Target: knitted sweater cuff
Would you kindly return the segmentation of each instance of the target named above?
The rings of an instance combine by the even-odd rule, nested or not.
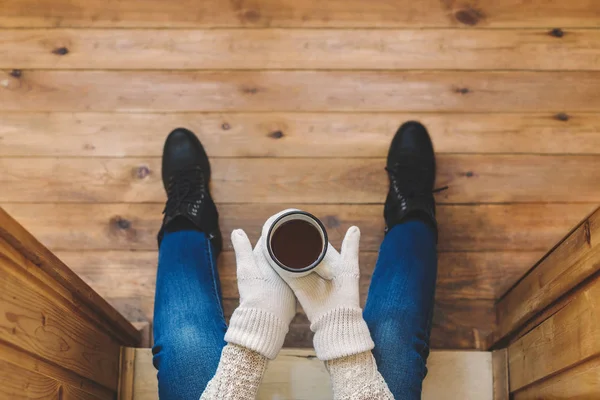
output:
[[[229,343],[238,345],[254,351],[270,359],[274,359],[282,348],[285,337],[289,329],[288,325],[282,321],[272,313],[261,309],[253,308],[244,308],[238,307],[234,312],[230,320],[230,324],[225,335],[225,341]]]
[[[346,307],[348,308],[336,308],[323,315],[314,322],[311,326],[311,330],[315,332],[314,339],[314,345],[317,356],[320,360],[326,361],[348,356],[372,350],[374,347],[374,343],[371,338],[369,330],[363,318],[361,308]]]

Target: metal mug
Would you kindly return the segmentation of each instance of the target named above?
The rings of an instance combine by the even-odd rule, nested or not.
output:
[[[278,270],[279,274],[295,277],[300,277],[308,275],[319,266],[325,257],[329,246],[327,233],[324,225],[317,217],[307,212],[299,210],[292,210],[284,213],[274,220],[269,228],[266,238],[266,255],[272,267]],[[272,246],[272,240],[278,229],[284,224],[296,220],[301,220],[308,223],[313,226],[320,235],[322,243],[322,247],[318,257],[309,265],[301,269],[291,268],[283,263],[275,256]]]

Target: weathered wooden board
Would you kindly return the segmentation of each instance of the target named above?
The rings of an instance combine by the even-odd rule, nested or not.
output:
[[[50,288],[23,272],[20,267],[4,257],[0,256],[0,328],[0,340],[51,362],[62,366],[102,385],[116,392],[119,368],[118,362],[119,344],[93,325],[73,307],[58,299]],[[69,318],[63,316],[68,314]]]
[[[517,204],[495,205],[447,205],[438,207],[439,236],[438,251],[503,251],[518,250],[546,252],[586,215],[598,206],[594,203],[574,204]],[[3,204],[5,209],[39,238],[43,243],[54,251],[67,250],[157,250],[156,235],[161,225],[163,204],[12,204]],[[377,251],[384,236],[383,205],[333,205],[312,204],[301,207],[314,214],[325,223],[331,242],[338,247],[346,231],[350,226],[355,225],[361,229],[361,251]],[[252,241],[257,240],[266,219],[277,212],[298,205],[290,204],[219,204],[221,230],[224,236],[224,249],[232,249],[229,237],[231,230],[239,228],[245,229]]]
[[[2,140],[0,156],[46,157],[51,156],[90,157],[160,157],[166,135],[177,126],[185,126],[198,135],[211,158],[224,157],[341,157],[362,158],[385,157],[393,135],[403,121],[419,120],[428,128],[437,153],[584,154],[600,154],[600,114],[550,114],[501,114],[345,113],[254,113],[250,114],[228,113],[110,113],[12,113],[0,112],[0,136]]]
[[[497,299],[527,271],[543,253],[520,251],[498,252],[444,252],[439,254],[438,273],[437,298],[452,299]],[[153,296],[158,258],[158,251],[95,251],[63,250],[56,253],[58,257],[100,294],[107,299],[128,297],[137,298]],[[224,297],[237,297],[235,254],[231,251],[225,251],[219,257],[219,273]],[[367,290],[377,257],[377,252],[370,251],[361,253],[361,293],[365,299]]]
[[[30,370],[26,370],[4,361],[0,361],[0,379],[3,383],[0,386],[0,397],[5,399],[18,400],[41,399],[82,400],[99,400],[100,398],[86,392],[77,388]]]
[[[528,333],[508,347],[509,372],[511,393],[533,383],[574,366],[600,354],[600,307],[598,303],[600,299],[600,280],[597,279],[573,295],[570,301],[566,305]]]
[[[513,288],[506,295],[496,307],[499,323],[497,335],[499,339],[506,336],[524,324],[529,319],[539,313],[569,291],[600,269],[600,208],[587,218],[555,248],[544,258]]]
[[[0,72],[0,109],[7,111],[144,111],[174,112],[179,111],[257,111],[266,112],[279,111],[414,112],[418,111],[435,112],[600,112],[600,71],[347,71],[178,71],[26,70],[14,69]]]
[[[484,347],[480,342],[493,327],[493,304],[499,290],[512,284],[530,265],[529,260],[538,257],[535,253],[514,252],[510,253],[441,253],[438,277],[437,302],[432,343],[436,348],[455,348]],[[157,252],[151,251],[124,252],[120,251],[62,251],[56,253],[77,273],[127,317],[133,320],[151,321],[153,316],[154,296],[157,260]],[[237,305],[238,296],[234,254],[228,251],[219,257],[219,267],[222,293],[225,299],[225,309],[228,317]],[[312,336],[303,312],[292,325],[287,344],[293,347],[310,347]],[[361,256],[361,299],[364,306],[377,253],[369,252]],[[468,328],[461,325],[468,324]]]
[[[509,70],[600,70],[597,56],[600,51],[600,31],[585,29],[570,30],[559,38],[549,29],[487,30],[430,30],[332,29],[306,30],[292,29],[158,30],[35,29],[0,30],[0,68],[41,69],[169,69],[341,69],[345,70],[368,69],[374,70],[403,69]]]
[[[314,203],[383,203],[390,183],[384,169],[386,159],[310,159],[228,158],[212,160],[212,191],[215,201],[221,203],[273,203],[292,202],[297,204]],[[562,202],[600,202],[600,155],[574,156],[568,155],[458,155],[438,155],[437,187],[448,186],[448,189],[436,195],[437,204],[449,203]],[[19,158],[0,158],[0,202],[127,203],[165,202],[166,198],[160,172],[160,158]]]
[[[516,392],[513,395],[514,400],[536,400],[540,399],[551,400],[574,399],[595,399],[600,397],[600,358],[594,358],[564,372],[538,383]]]
[[[181,0],[173,3],[160,0],[128,0],[108,3],[100,0],[1,0],[0,7],[4,12],[0,16],[0,27],[153,27],[170,28],[195,27],[439,27],[461,26],[474,27],[574,27],[599,27],[598,17],[600,6],[593,0],[574,0],[567,3],[560,0],[479,0],[476,4],[449,0],[396,1],[376,0],[366,2],[359,0],[335,0],[324,3],[318,0],[263,0],[252,2],[225,2],[217,0],[203,1]]]

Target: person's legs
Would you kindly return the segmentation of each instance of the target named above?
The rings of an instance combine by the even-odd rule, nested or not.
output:
[[[427,372],[426,363],[429,352],[429,340],[434,302],[434,296],[437,273],[437,224],[435,216],[434,184],[435,180],[435,157],[431,140],[424,126],[416,122],[408,122],[401,126],[391,143],[386,168],[391,183],[384,208],[384,215],[387,233],[380,249],[379,257],[372,279],[364,314],[375,344],[373,353],[381,373],[396,399],[418,400],[421,396],[422,382]]]
[[[210,164],[204,148],[196,136],[188,130],[180,128],[173,131],[167,138],[163,152],[162,173],[163,182],[167,195],[163,223],[158,235],[159,257],[155,297],[153,362],[158,371],[159,396],[161,400],[195,400],[199,399],[208,382],[216,372],[224,342],[226,327],[222,309],[220,288],[216,259],[222,246],[217,210],[209,191],[210,173]]]
[[[197,400],[216,371],[224,342],[226,326],[221,305],[219,280],[214,252],[204,233],[194,230],[185,230],[165,234],[160,247],[155,301],[153,362],[158,371],[159,394],[160,400]]]
[[[379,257],[372,279],[364,314],[365,319],[370,329],[375,345],[373,353],[381,373],[396,399],[420,399],[422,382],[427,372],[426,363],[429,352],[429,335],[431,324],[437,268],[436,239],[434,230],[424,222],[415,219],[406,221],[395,226],[388,232],[381,246]]]

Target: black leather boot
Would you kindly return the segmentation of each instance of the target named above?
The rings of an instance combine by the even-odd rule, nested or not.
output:
[[[389,149],[386,168],[390,182],[390,186],[384,208],[384,216],[386,224],[386,233],[394,226],[405,220],[414,218],[422,220],[428,224],[437,232],[437,224],[435,214],[435,202],[433,193],[447,188],[434,189],[436,170],[435,156],[432,143],[426,128],[418,122],[412,121],[403,124],[398,130],[393,139]]]
[[[165,232],[194,229],[204,232],[218,255],[222,248],[222,238],[218,221],[218,212],[210,194],[209,185],[211,172],[208,157],[202,145],[196,136],[190,130],[179,128],[171,132],[167,138],[164,146],[162,162],[162,179],[168,198],[163,212],[164,218],[158,237],[159,248]]]

